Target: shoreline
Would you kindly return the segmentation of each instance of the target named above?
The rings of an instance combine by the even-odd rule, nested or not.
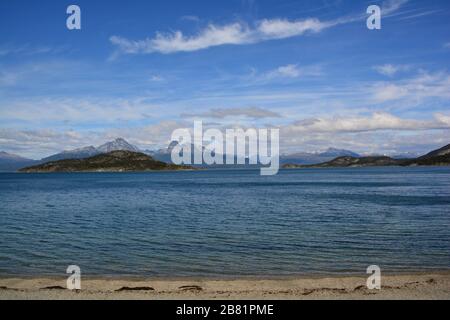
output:
[[[87,280],[108,281],[112,280],[133,281],[251,281],[272,280],[276,281],[301,280],[305,280],[329,278],[362,278],[366,275],[364,272],[350,271],[351,272],[334,273],[330,272],[318,273],[302,273],[286,275],[273,275],[269,274],[255,275],[242,275],[198,276],[145,276],[129,274],[114,274],[100,275],[94,274],[90,275],[82,274],[82,279]],[[382,276],[416,276],[439,275],[448,275],[450,278],[450,269],[431,269],[398,271],[382,271]],[[52,281],[56,281],[67,278],[70,274],[40,274],[35,274],[31,273],[26,275],[22,274],[16,274],[4,275],[0,274],[0,282],[11,279],[20,279],[24,280],[43,279]]]
[[[171,279],[151,278],[141,279],[93,277],[82,277],[81,284],[81,290],[77,292],[66,289],[66,277],[0,277],[0,300],[19,299],[40,299],[44,300],[87,299],[99,300],[134,299],[168,300],[177,299],[199,300],[204,299],[262,300],[285,299],[291,300],[314,299],[439,299],[450,300],[450,271],[438,271],[432,272],[409,273],[382,275],[382,290],[369,290],[366,286],[367,276],[345,276],[290,277],[250,279],[246,278],[226,279],[203,279],[197,278]]]
[[[191,169],[174,169],[152,170],[132,171],[122,170],[123,171],[117,170],[110,171],[106,170],[90,171],[35,171],[31,172],[16,170],[18,171],[0,171],[0,173],[37,174],[63,174],[72,173],[76,174],[91,173],[136,173],[181,172],[189,172],[220,171],[252,170],[257,171],[261,168],[241,168],[225,167],[221,168],[215,167],[195,167]],[[304,166],[300,165],[296,167],[287,167],[281,166],[278,171],[289,171],[303,169],[357,169],[380,168],[450,168],[450,164],[444,164],[442,165],[417,165],[403,166],[397,165],[363,166],[325,166],[327,167],[313,165],[311,166]]]

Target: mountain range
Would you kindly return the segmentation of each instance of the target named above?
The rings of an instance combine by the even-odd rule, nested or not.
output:
[[[449,145],[433,151],[423,156],[411,159],[396,159],[385,156],[378,156],[360,157],[346,156],[338,157],[330,161],[311,165],[297,164],[286,164],[282,167],[287,169],[315,167],[315,168],[338,167],[363,167],[386,166],[446,166],[450,165],[450,143]]]
[[[124,138],[119,138],[96,147],[91,146],[70,150],[66,150],[56,154],[37,160],[29,159],[4,152],[0,152],[0,171],[16,171],[22,168],[54,161],[70,159],[83,159],[115,151],[122,151],[139,152],[150,156],[155,160],[167,163],[171,163],[171,153],[177,142],[170,143],[168,147],[157,150],[142,150],[135,146],[129,143]],[[349,164],[356,161],[355,159],[362,159],[368,163],[382,159],[382,156],[376,156],[364,157],[350,150],[329,148],[322,152],[309,153],[305,152],[280,155],[280,164],[286,167],[295,167],[313,165],[319,165],[326,166],[327,163],[339,158],[346,158]],[[438,152],[443,151],[434,150],[435,154],[427,155],[421,157],[411,154],[396,155],[391,157],[391,163],[406,163],[410,160],[421,161],[418,163],[426,163],[429,158],[434,156]],[[344,166],[341,162],[338,166]],[[192,150],[197,147],[192,146]],[[329,167],[333,165],[330,162]],[[221,167],[216,165],[215,167]]]
[[[360,157],[360,155],[354,152],[348,150],[342,149],[329,148],[323,152],[311,153],[304,152],[284,155],[280,155],[280,164],[286,164],[293,163],[306,165],[325,162],[343,156]]]
[[[141,150],[137,147],[129,143],[125,140],[121,138],[118,138],[113,141],[104,144],[96,148],[92,146],[63,152],[44,158],[40,162],[42,163],[52,161],[67,159],[80,159],[90,157],[98,154],[105,153],[117,150],[123,150],[135,152],[142,152],[152,157],[156,160],[162,161],[167,163],[171,163],[171,155],[173,148],[179,143],[175,141],[171,142],[168,147],[157,150]],[[325,151],[320,153],[299,153],[287,155],[281,155],[280,160],[281,164],[292,162],[306,164],[310,164],[328,161],[340,156],[348,156],[359,157],[360,155],[351,151],[332,148],[330,148]],[[195,145],[191,145],[192,154],[197,147]]]
[[[25,158],[17,155],[4,152],[0,152],[0,171],[5,171],[9,172],[16,171],[21,168],[24,167],[35,164],[37,162],[34,160]]]
[[[140,149],[124,140],[123,138],[118,138],[113,141],[108,142],[97,147],[91,146],[76,149],[62,152],[42,159],[41,158],[40,162],[45,163],[45,162],[61,160],[68,159],[81,159],[91,157],[99,154],[122,150],[122,151],[141,152]]]

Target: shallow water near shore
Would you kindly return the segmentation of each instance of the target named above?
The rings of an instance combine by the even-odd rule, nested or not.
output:
[[[79,265],[85,276],[197,277],[284,276],[364,273],[368,265],[377,264],[386,272],[403,272],[450,269],[450,168],[391,168],[319,169],[283,170],[276,176],[261,177],[258,170],[211,170],[188,172],[44,174],[0,173],[0,276],[27,275],[62,275],[70,264]]]

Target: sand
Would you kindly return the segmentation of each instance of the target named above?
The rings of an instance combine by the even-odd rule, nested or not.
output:
[[[382,276],[382,290],[367,290],[365,277],[345,277],[262,279],[210,280],[189,279],[175,280],[149,279],[143,280],[107,279],[82,279],[80,292],[66,290],[66,279],[34,278],[6,278],[0,279],[0,299],[52,299],[144,299],[234,299],[240,300],[245,299],[251,300],[258,299],[268,300],[285,299],[392,299],[450,299],[450,271],[438,273]]]

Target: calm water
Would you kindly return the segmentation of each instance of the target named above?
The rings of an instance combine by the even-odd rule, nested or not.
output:
[[[377,264],[385,271],[418,271],[432,269],[450,269],[450,168],[373,168],[369,169],[320,169],[285,171],[274,177],[261,177],[258,170],[219,170],[195,172],[175,172],[116,174],[0,174],[0,276],[15,275],[64,275],[68,264],[80,265],[83,275],[162,276],[276,276],[309,274],[364,273],[368,265]]]

